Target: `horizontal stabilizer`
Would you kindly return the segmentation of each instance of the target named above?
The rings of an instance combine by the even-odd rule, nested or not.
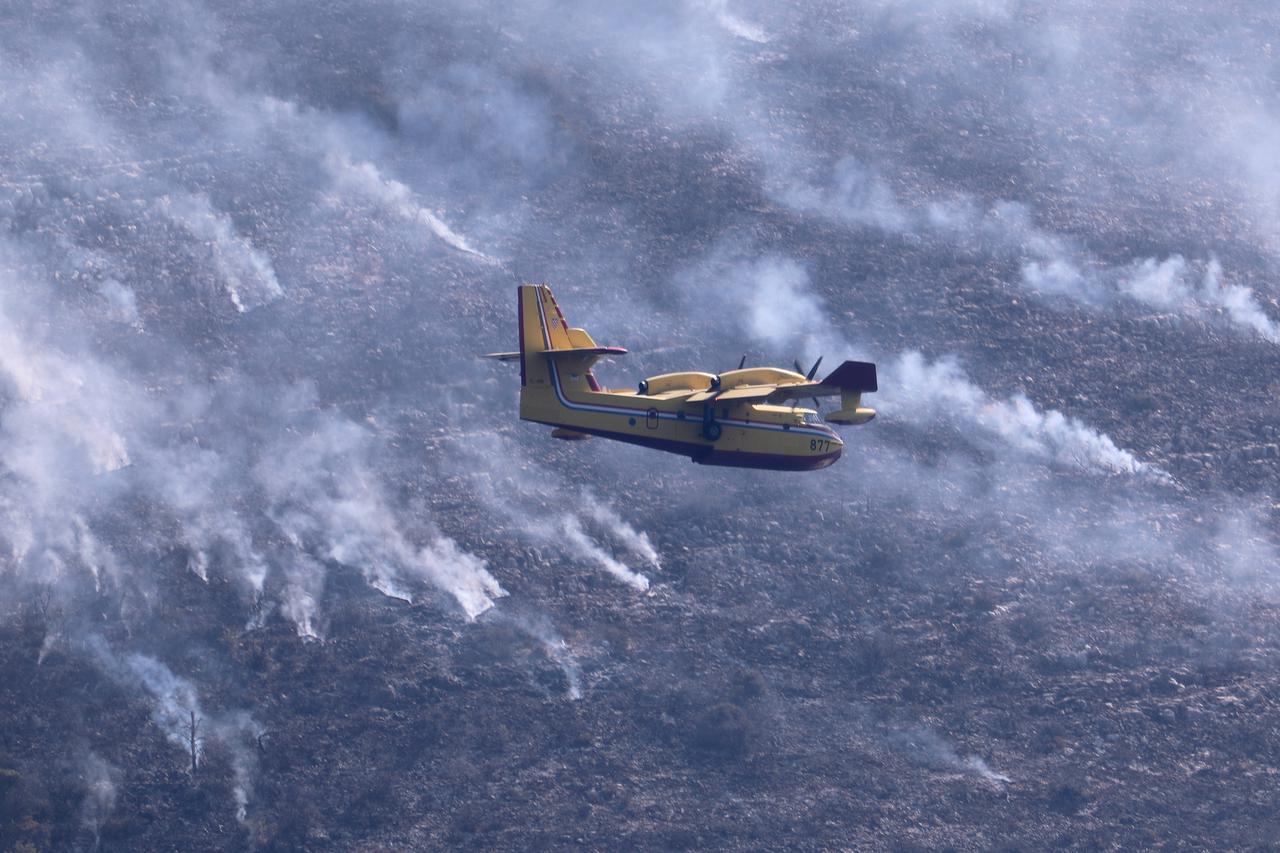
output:
[[[874,392],[878,390],[876,365],[873,363],[849,360],[843,363],[833,371],[822,381],[823,385],[835,387],[842,390],[862,392]]]
[[[484,354],[480,357],[501,361],[512,361],[520,359],[520,352],[497,352]]]

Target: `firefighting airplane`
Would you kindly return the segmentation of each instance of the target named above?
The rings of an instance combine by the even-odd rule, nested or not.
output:
[[[627,353],[622,347],[599,346],[584,329],[570,328],[547,285],[525,285],[518,287],[520,352],[486,354],[486,358],[521,361],[520,418],[552,426],[554,438],[573,440],[598,436],[688,456],[702,464],[781,470],[816,470],[833,464],[842,454],[843,442],[813,409],[782,405],[788,401],[840,395],[841,409],[824,417],[826,422],[844,425],[862,425],[875,417],[875,410],[861,406],[861,394],[878,390],[875,364],[848,360],[820,381],[814,381],[821,357],[806,374],[773,367],[744,368],[745,356],[737,369],[718,374],[699,372],[668,373],[641,380],[637,390],[606,390],[600,386],[591,368],[602,357]]]

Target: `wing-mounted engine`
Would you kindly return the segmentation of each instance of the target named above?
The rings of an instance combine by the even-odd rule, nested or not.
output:
[[[643,380],[639,383],[639,394],[653,396],[675,391],[701,391],[719,387],[719,378],[714,374],[702,372],[681,372],[657,375]]]

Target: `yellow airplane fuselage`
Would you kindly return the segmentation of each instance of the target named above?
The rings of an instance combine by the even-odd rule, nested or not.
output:
[[[716,374],[690,372],[653,377],[640,384],[639,390],[607,390],[600,387],[590,368],[601,357],[626,350],[598,346],[583,329],[569,328],[548,287],[544,285],[524,285],[519,288],[521,386],[520,418],[556,427],[556,438],[598,436],[687,456],[697,463],[781,470],[812,470],[832,465],[842,454],[843,442],[833,429],[818,421],[812,410],[768,404],[750,390],[766,382],[805,382],[804,375],[773,368],[755,368]],[[868,409],[856,409],[868,420],[875,413]]]

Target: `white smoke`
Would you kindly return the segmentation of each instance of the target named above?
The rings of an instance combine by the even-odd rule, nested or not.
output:
[[[646,533],[635,528],[624,520],[615,510],[589,490],[583,490],[580,505],[587,516],[593,520],[604,530],[615,537],[627,550],[643,559],[656,569],[661,569],[660,556]]]
[[[1087,470],[1140,475],[1163,480],[1167,475],[1116,446],[1112,439],[1072,417],[1053,410],[1041,411],[1024,394],[998,400],[972,382],[952,357],[930,363],[917,351],[906,351],[882,366],[881,391],[876,398],[894,418],[917,424],[953,422],[976,428],[992,442],[1032,458]],[[830,314],[812,288],[807,271],[792,259],[771,255],[752,260],[739,260],[744,248],[721,246],[700,266],[677,277],[696,311],[698,296],[708,290],[698,284],[714,280],[716,301],[728,300],[746,320],[746,331],[776,350],[790,344],[810,354],[858,352],[831,324]],[[1021,214],[1005,211],[1005,216],[1017,219]]]
[[[0,463],[38,488],[48,483],[50,470],[64,470],[69,463],[79,467],[85,476],[115,471],[129,464],[130,459],[122,427],[130,401],[112,395],[119,385],[96,365],[61,350],[56,343],[29,338],[29,328],[16,323],[9,305],[0,303],[0,381],[8,399],[0,424],[7,438],[0,452]]]
[[[1133,299],[1159,309],[1208,320],[1223,320],[1227,323],[1250,331],[1272,343],[1280,343],[1280,324],[1270,318],[1262,308],[1254,291],[1246,286],[1224,283],[1221,264],[1215,258],[1206,263],[1199,285],[1195,285],[1192,266],[1181,255],[1173,255],[1161,260],[1149,258],[1139,263],[1120,279],[1119,289]]]
[[[759,26],[746,21],[731,12],[729,8],[729,0],[704,0],[705,6],[712,14],[717,24],[730,34],[741,39],[758,44],[767,44],[770,40],[769,35]]]
[[[434,213],[414,200],[412,191],[404,184],[396,180],[384,177],[373,163],[366,161],[355,162],[345,153],[331,152],[324,160],[337,189],[360,196],[381,205],[398,216],[424,226],[438,238],[456,250],[485,261],[493,260],[472,246],[466,239],[451,228]]]
[[[423,545],[411,540],[387,502],[379,483],[367,463],[370,435],[352,423],[327,420],[306,437],[283,441],[269,450],[255,468],[255,476],[270,503],[270,514],[290,541],[325,558],[360,569],[371,586],[386,595],[407,600],[414,598],[410,583],[429,583],[452,596],[470,620],[491,607],[495,598],[507,594],[480,559],[460,549],[452,540],[431,532]]]
[[[6,473],[0,493],[0,531],[21,580],[51,582],[67,595],[82,578],[100,593],[105,582],[150,585],[146,573],[131,568],[123,580],[118,556],[101,541],[95,516],[118,500],[139,498],[159,525],[155,533],[186,545],[188,568],[205,582],[217,570],[239,583],[259,613],[272,572],[281,572],[281,611],[305,637],[319,636],[323,571],[315,556],[356,565],[382,591],[408,598],[413,583],[429,583],[449,592],[469,618],[485,610],[503,590],[481,561],[428,529],[412,541],[382,496],[380,478],[367,462],[345,462],[348,479],[335,485],[317,453],[328,452],[336,459],[366,455],[370,436],[293,391],[244,388],[242,396],[266,411],[237,411],[237,403],[213,402],[213,389],[180,384],[175,392],[156,380],[136,380],[77,342],[77,320],[35,300],[35,293],[13,288],[0,303],[0,386],[6,399],[0,415],[0,466]],[[289,423],[301,409],[327,424],[307,441],[279,440],[280,423]],[[36,331],[56,319],[65,333],[55,342]],[[61,638],[57,631],[47,631],[41,659]],[[276,500],[264,513],[260,496],[263,487]],[[266,552],[282,535],[294,547]],[[261,467],[251,464],[255,456],[266,457]],[[317,450],[327,439],[333,446]]]
[[[1153,307],[1200,319],[1219,320],[1275,343],[1280,342],[1280,323],[1266,314],[1252,288],[1222,282],[1222,267],[1216,259],[1208,261],[1199,287],[1192,285],[1188,263],[1178,254],[1161,261],[1151,257],[1126,266],[1105,266],[1073,239],[1038,226],[1028,205],[1000,199],[984,210],[975,198],[961,194],[913,205],[902,201],[877,171],[848,156],[836,164],[829,188],[819,188],[790,176],[781,181],[778,199],[796,210],[851,225],[876,228],[893,233],[933,235],[976,253],[1018,259],[1022,285],[1039,294],[1066,297],[1093,307],[1116,306],[1120,293]],[[788,302],[785,280],[773,305],[781,305],[780,325],[785,327],[788,312],[813,313],[807,304]],[[768,295],[752,313],[772,313]]]
[[[594,538],[584,525],[584,519],[592,521],[603,531],[656,568],[660,568],[660,558],[647,535],[622,520],[615,510],[590,490],[573,489],[551,470],[528,463],[495,467],[493,459],[518,459],[522,452],[513,442],[497,434],[486,434],[487,445],[501,449],[494,455],[480,455],[474,451],[474,442],[451,442],[452,454],[458,476],[466,479],[470,491],[487,506],[496,511],[524,536],[590,563],[637,590],[648,591],[651,582],[645,575],[632,569]]]
[[[252,798],[254,776],[256,769],[256,744],[265,731],[247,711],[235,711],[214,717],[210,721],[211,735],[228,748],[233,775],[232,797],[235,803],[237,820],[242,823],[246,822],[248,807]]]
[[[829,187],[818,187],[786,170],[771,178],[772,194],[781,202],[799,212],[817,215],[837,222],[898,233],[913,231],[917,226],[917,214],[903,205],[887,181],[875,170],[853,157],[844,157],[834,165]]]
[[[94,840],[92,850],[99,848],[101,827],[114,811],[118,795],[120,771],[94,752],[90,752],[84,759],[81,768],[81,775],[85,788],[85,795],[81,807],[81,820],[83,825],[93,833]]]
[[[971,755],[962,759],[953,746],[932,730],[921,726],[917,726],[908,729],[891,732],[888,737],[890,743],[902,752],[912,761],[923,766],[939,770],[953,770],[982,780],[998,788],[1012,781],[1010,777],[993,769],[979,756]]]
[[[583,697],[581,671],[576,658],[565,640],[555,635],[538,636],[547,654],[560,666],[566,678],[567,692],[570,699],[575,701]]]
[[[323,588],[325,569],[315,560],[303,553],[296,553],[290,557],[285,572],[286,582],[280,607],[280,613],[293,624],[298,635],[305,640],[321,640],[319,599]]]
[[[98,290],[108,307],[108,315],[115,321],[126,324],[136,324],[139,319],[136,295],[133,290],[113,278],[106,278],[100,284]]]
[[[1187,264],[1181,256],[1172,256],[1161,262],[1151,257],[1138,264],[1131,274],[1120,281],[1120,290],[1136,300],[1160,309],[1171,310],[1185,310],[1194,307],[1194,295],[1186,280]]]
[[[137,466],[136,476],[139,483],[171,513],[179,527],[179,538],[189,551],[188,568],[202,580],[208,582],[211,558],[216,555],[219,562],[233,568],[235,579],[245,584],[253,598],[261,595],[268,570],[266,558],[254,544],[251,526],[237,498],[243,489],[236,461],[198,443],[189,442],[172,446],[151,448],[145,462]]]
[[[565,678],[567,696],[574,701],[582,698],[582,672],[576,655],[562,635],[554,629],[545,615],[529,616],[515,612],[494,609],[491,619],[508,623],[538,642],[547,657],[559,666]]]
[[[256,761],[252,745],[264,730],[247,711],[237,711],[209,714],[203,711],[196,688],[191,681],[176,674],[162,662],[149,656],[134,652],[119,658],[100,637],[91,637],[87,644],[88,651],[101,669],[117,682],[144,693],[151,702],[151,719],[167,740],[190,758],[193,752],[197,767],[204,761],[206,743],[211,739],[227,748],[234,776],[232,793],[238,821],[245,822],[252,793],[252,782]]]
[[[753,339],[766,344],[775,351],[793,348],[793,352],[812,358],[825,352],[847,351],[847,345],[833,327],[823,301],[813,290],[807,269],[793,258],[774,253],[752,258],[752,247],[726,242],[716,247],[700,263],[678,273],[675,278],[687,308],[697,316],[711,316],[711,304],[727,300],[735,307],[734,316],[743,318],[744,331]]]
[[[1074,418],[1054,410],[1040,411],[1025,395],[1017,394],[1007,399],[996,399],[970,381],[953,358],[930,363],[921,353],[910,351],[899,356],[886,367],[883,400],[894,405],[894,415],[910,422],[960,420],[977,427],[1003,444],[1034,457],[1084,470],[1139,475],[1165,481],[1168,475],[1115,445],[1112,439]]]
[[[221,283],[236,310],[242,313],[278,298],[284,294],[270,260],[237,231],[228,214],[214,209],[206,194],[185,193],[162,198],[159,202],[161,212],[185,228],[196,238],[205,243]]]
[[[148,694],[152,701],[152,720],[171,743],[184,750],[192,750],[191,716],[193,712],[198,722],[204,722],[204,715],[200,707],[196,690],[191,682],[174,674],[165,664],[151,657],[135,653],[122,658],[123,668],[118,671]],[[203,742],[197,731],[194,748],[197,761],[203,757]]]
[[[1013,782],[1010,777],[991,768],[986,761],[975,755],[971,755],[964,760],[964,767],[974,774],[997,787]]]
[[[648,578],[632,569],[616,558],[588,536],[577,516],[564,514],[559,517],[557,526],[545,534],[545,538],[552,539],[559,533],[570,552],[602,567],[609,574],[640,591],[648,591],[650,584]]]

